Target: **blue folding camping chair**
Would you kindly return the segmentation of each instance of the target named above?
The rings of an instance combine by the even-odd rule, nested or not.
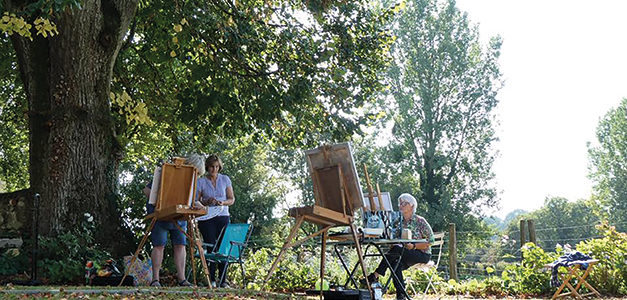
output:
[[[209,262],[225,264],[218,286],[221,286],[225,279],[229,264],[232,263],[238,263],[240,266],[244,283],[244,288],[246,285],[246,279],[243,264],[242,255],[252,231],[252,225],[245,223],[229,223],[221,233],[218,239],[220,242],[218,243],[219,247],[213,244],[203,243],[203,248],[206,248],[205,257]]]

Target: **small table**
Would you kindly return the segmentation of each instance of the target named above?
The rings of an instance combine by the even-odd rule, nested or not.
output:
[[[556,299],[562,297],[572,296],[573,298],[580,299],[587,296],[594,295],[600,298],[601,296],[598,291],[587,282],[586,279],[595,265],[600,261],[596,259],[592,259],[590,260],[582,261],[573,264],[569,266],[563,266],[568,269],[568,273],[561,276],[563,281],[561,285],[558,289],[554,294],[551,299]],[[583,286],[581,285],[585,285],[591,292],[585,294],[581,294],[577,291]],[[587,264],[588,266],[583,275],[579,275],[580,268],[582,264]],[[575,287],[570,283],[570,279],[577,280],[577,283]],[[549,268],[553,268],[555,264],[546,264],[545,267]],[[565,293],[560,294],[567,286],[570,291]]]
[[[385,293],[393,277],[398,280],[394,271],[400,264],[400,260],[398,260],[395,266],[392,266],[389,260],[385,256],[386,251],[389,247],[382,248],[382,246],[391,246],[396,244],[413,243],[423,243],[428,241],[424,239],[389,239],[365,238],[359,243],[362,245],[366,245],[363,257],[381,257],[391,271],[392,276],[387,281],[383,287],[382,292]],[[348,277],[344,285],[346,289],[351,281],[354,286],[358,288],[357,282],[353,276],[358,266],[357,262],[350,271],[339,251],[339,247],[353,246],[354,242],[351,240],[328,242],[327,245],[333,245],[334,250],[340,261],[344,269],[347,273]],[[374,247],[378,251],[375,253],[368,254],[368,250],[370,247]],[[405,289],[402,290],[407,299],[411,299]],[[403,252],[405,249],[403,246]],[[402,255],[402,251],[400,255]]]

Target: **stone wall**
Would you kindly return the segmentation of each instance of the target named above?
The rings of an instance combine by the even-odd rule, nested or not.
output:
[[[29,189],[8,193],[0,194],[0,238],[17,237],[24,237],[30,235],[32,228],[31,229],[33,194],[32,196]]]

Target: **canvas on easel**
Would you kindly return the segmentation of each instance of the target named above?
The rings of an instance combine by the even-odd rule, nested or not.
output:
[[[323,175],[326,169],[336,167],[342,171],[342,182],[347,198],[345,202],[349,207],[346,212],[352,216],[354,211],[362,207],[362,194],[360,185],[352,155],[352,150],[349,143],[339,143],[341,144],[327,145],[311,150],[305,151],[310,172],[314,181],[314,194],[317,205],[338,211],[340,206],[343,202],[336,198],[329,199],[324,196],[325,190],[332,190],[337,191],[336,186],[330,186],[326,184],[333,183],[334,179]],[[321,178],[327,181],[315,183]],[[336,180],[335,183],[338,184],[341,182]]]
[[[324,273],[324,267],[327,233],[330,228],[338,226],[350,226],[352,239],[355,243],[357,253],[365,277],[366,271],[361,250],[354,223],[354,211],[362,207],[362,193],[352,155],[352,150],[349,143],[324,145],[312,150],[305,151],[310,173],[312,178],[315,201],[315,205],[300,207],[290,208],[288,215],[297,219],[283,246],[265,278],[266,283],[286,250],[291,247],[296,246],[318,235],[322,235],[321,265],[320,274],[322,280]],[[292,243],[301,225],[304,221],[319,225],[320,230],[296,242]]]
[[[392,204],[391,197],[389,192],[381,192],[381,201],[379,201],[378,195],[373,196],[374,205],[374,209],[371,209],[370,202],[368,197],[363,197],[363,202],[364,208],[362,208],[366,211],[372,211],[370,210],[379,211],[392,211],[393,209]]]
[[[362,210],[364,233],[376,237],[381,237],[388,239],[400,238],[401,231],[402,227],[400,211],[393,211],[392,207],[390,194],[387,192],[381,192],[378,182],[376,185],[376,194],[373,189],[366,166],[364,163],[364,169],[368,191],[367,195],[363,199],[364,209]]]
[[[205,214],[206,210],[193,209],[197,178],[197,173],[192,165],[184,165],[184,158],[175,158],[173,163],[165,163],[160,170],[160,178],[153,180],[153,188],[151,191],[151,197],[154,189],[156,190],[157,198],[155,206],[156,206],[154,215],[149,215],[145,218],[155,217],[159,220],[170,220],[185,219],[187,215],[200,216]],[[154,187],[155,180],[159,184]]]
[[[152,220],[139,245],[121,282],[128,275],[128,271],[133,265],[140,251],[146,242],[149,235],[157,221],[171,221],[190,241],[190,256],[194,277],[196,283],[193,247],[196,247],[199,253],[203,253],[202,242],[196,238],[198,230],[193,222],[194,217],[205,215],[207,210],[194,207],[194,198],[196,194],[197,172],[195,167],[190,165],[186,165],[184,158],[177,157],[173,159],[173,163],[164,163],[162,167],[158,168],[155,172],[152,185],[149,203],[153,202],[155,205],[155,211],[144,218]],[[205,258],[201,255],[201,260],[207,282],[210,283],[208,269]],[[177,220],[184,220],[188,222],[189,233],[178,225]]]

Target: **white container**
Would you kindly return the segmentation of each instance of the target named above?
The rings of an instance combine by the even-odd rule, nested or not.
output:
[[[374,299],[375,300],[382,300],[382,287],[380,283],[376,282],[370,285],[373,291]]]

